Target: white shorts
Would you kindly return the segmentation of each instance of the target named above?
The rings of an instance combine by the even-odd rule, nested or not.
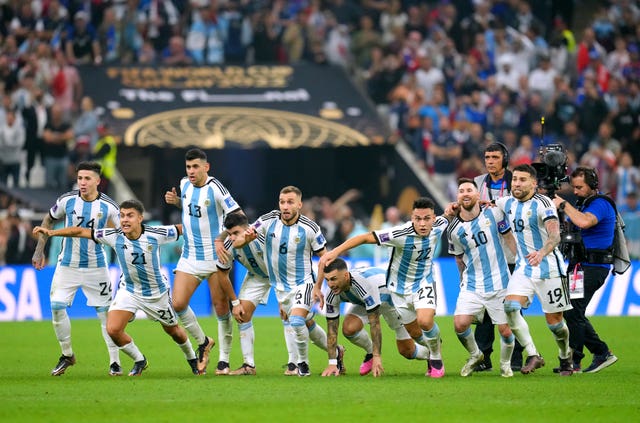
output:
[[[279,303],[287,315],[290,316],[292,308],[302,308],[309,311],[312,311],[312,291],[314,286],[313,282],[296,286],[296,288],[290,291],[282,291],[276,290],[276,297]],[[307,316],[306,320],[313,318],[314,312],[309,312]]]
[[[216,260],[209,261],[190,259],[186,259],[181,257],[178,262],[175,269],[177,271],[192,275],[197,278],[199,282],[210,277],[213,273],[217,271]]]
[[[506,314],[504,310],[504,301],[506,289],[502,289],[491,294],[481,295],[477,293],[465,290],[461,291],[458,297],[455,310],[454,315],[463,315],[476,316],[477,320],[481,322],[484,317],[485,309],[489,315],[493,324],[507,324]]]
[[[256,307],[260,304],[267,304],[271,285],[269,279],[254,275],[247,274],[242,283],[238,298],[241,300],[251,301]]]
[[[524,308],[527,308],[531,303],[533,299],[535,293],[540,301],[543,312],[548,313],[553,313],[560,312],[572,309],[569,294],[569,288],[565,277],[557,277],[546,279],[532,279],[524,274],[523,267],[513,273],[509,281],[506,292],[506,296],[513,295],[528,297],[528,302]]]
[[[113,293],[109,272],[107,267],[93,268],[76,268],[57,264],[51,283],[50,296],[51,303],[57,302],[67,304],[67,306],[72,306],[77,289],[81,288],[87,300],[87,305],[94,307],[107,307],[111,304]]]
[[[142,311],[152,320],[158,321],[164,326],[172,327],[178,324],[177,316],[171,302],[169,291],[166,291],[161,297],[155,298],[144,298],[133,294],[123,287],[118,290],[109,310],[119,310],[131,312],[135,315],[138,310]]]
[[[403,324],[407,324],[412,322],[417,319],[416,310],[421,309],[436,309],[436,298],[435,287],[432,283],[421,288],[417,291],[413,293],[405,294],[390,293],[394,306],[402,318]]]
[[[388,326],[396,333],[396,340],[412,339],[405,328],[400,315],[393,305],[383,301],[379,309],[380,314],[384,318]],[[350,314],[359,318],[365,325],[369,323],[368,314],[364,306],[351,303],[347,303],[344,309],[344,315]]]

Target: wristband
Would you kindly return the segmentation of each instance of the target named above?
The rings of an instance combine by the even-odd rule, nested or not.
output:
[[[337,359],[329,359],[328,362],[329,365],[336,365],[337,367]]]
[[[232,300],[231,303],[233,307],[240,305],[240,300],[236,299],[234,300]]]
[[[560,211],[564,211],[566,206],[567,201],[565,201],[567,200],[563,201],[559,204],[558,208]]]

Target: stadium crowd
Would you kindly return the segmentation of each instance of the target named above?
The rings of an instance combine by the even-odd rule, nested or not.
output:
[[[324,0],[112,0],[35,0],[3,2],[0,6],[0,74],[3,106],[0,110],[0,186],[34,186],[30,176],[39,159],[46,170],[45,182],[62,191],[72,182],[52,177],[74,168],[74,163],[93,155],[98,142],[100,117],[90,98],[84,97],[78,67],[122,63],[182,66],[208,64],[295,63],[301,61],[344,66],[365,89],[391,127],[391,142],[406,142],[442,192],[449,192],[452,200],[457,177],[473,177],[483,172],[482,154],[485,146],[498,139],[510,149],[512,166],[537,160],[537,150],[541,144],[562,143],[569,158],[569,172],[580,163],[597,169],[602,189],[624,206],[627,223],[637,228],[639,216],[636,194],[640,181],[640,34],[639,27],[640,9],[636,2],[627,0],[601,1],[580,33],[574,33],[575,1],[476,0]],[[366,230],[368,215],[347,213],[328,223],[339,236]],[[308,207],[323,212],[327,199],[319,199]]]

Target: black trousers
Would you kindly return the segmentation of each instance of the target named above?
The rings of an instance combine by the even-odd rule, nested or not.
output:
[[[571,303],[574,309],[564,312],[564,317],[570,332],[570,346],[573,350],[573,359],[575,363],[579,363],[585,356],[583,350],[585,346],[593,355],[602,355],[607,353],[609,349],[606,343],[602,341],[585,314],[587,306],[595,293],[604,283],[610,271],[608,268],[592,266],[583,266],[584,278],[584,298],[580,299],[572,299]]]

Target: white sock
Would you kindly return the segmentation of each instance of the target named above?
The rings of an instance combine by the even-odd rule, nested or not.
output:
[[[189,339],[187,338],[186,342],[182,344],[178,344],[178,345],[183,352],[187,360],[195,359],[196,355],[191,343]]]
[[[571,354],[571,350],[569,346],[569,330],[564,320],[559,323],[554,325],[548,325],[549,329],[551,330],[554,335],[555,340],[559,348],[559,357],[563,359],[569,358]]]
[[[135,344],[133,340],[131,342],[119,348],[121,349],[121,350],[131,358],[132,358],[134,362],[142,361],[144,358],[143,354],[141,352]]]
[[[311,342],[312,342],[322,350],[327,351],[327,337],[326,333],[322,327],[315,323],[308,329],[309,333],[309,338]]]
[[[289,321],[284,321],[283,319],[284,334],[286,346],[288,354],[288,363],[292,363],[296,364],[298,363],[295,339],[295,332],[291,326]]]
[[[119,349],[108,334],[106,328],[107,314],[107,310],[103,311],[97,311],[97,314],[100,321],[103,338],[107,346],[110,360],[109,363],[116,363],[120,364]]]
[[[52,323],[56,337],[61,347],[62,355],[67,356],[72,356],[73,354],[71,339],[71,327],[70,320],[67,313],[66,308],[61,309],[52,309]]]
[[[351,343],[364,349],[367,354],[372,354],[373,350],[373,345],[372,341],[368,332],[364,330],[360,330],[355,334],[351,336],[347,336],[347,338]]]
[[[480,352],[478,346],[471,328],[467,328],[464,332],[460,333],[455,332],[459,340],[465,348],[469,352],[471,356],[477,356]]]
[[[230,312],[223,316],[217,316],[218,326],[219,355],[219,361],[222,361],[228,363],[230,362],[230,355],[232,344],[233,334],[232,336],[233,331],[231,318],[231,314]]]
[[[430,357],[430,352],[428,348],[422,345],[415,343],[414,342],[415,348],[414,355],[412,359],[424,360],[428,360]]]
[[[295,333],[295,342],[298,359],[298,363],[305,362],[308,364],[308,353],[309,333],[307,328],[305,322],[304,318],[300,316],[292,316],[289,318],[291,326]]]
[[[198,345],[204,344],[206,336],[204,332],[198,322],[194,312],[189,305],[185,310],[177,313],[180,321],[182,325],[185,329],[196,341]]]
[[[505,339],[504,337],[500,336],[501,345],[500,356],[500,360],[501,364],[508,364],[510,367],[511,358],[515,345],[515,336],[512,334],[511,336]]]
[[[422,331],[427,340],[431,360],[442,360],[441,354],[441,350],[440,346],[441,344],[439,327],[435,322],[433,326],[429,331]]]
[[[507,321],[513,333],[527,353],[528,358],[529,356],[539,355],[531,337],[528,324],[518,310],[507,312]]]
[[[243,362],[251,366],[255,367],[254,354],[254,343],[255,335],[253,326],[251,321],[246,323],[238,324],[240,339],[240,343],[243,356]]]

